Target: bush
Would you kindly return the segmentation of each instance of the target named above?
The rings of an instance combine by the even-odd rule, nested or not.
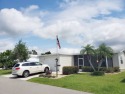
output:
[[[106,68],[106,73],[113,73],[114,72],[114,68],[108,68],[107,70]]]
[[[63,68],[63,74],[66,75],[78,73],[78,67],[74,66],[66,66],[64,67]]]
[[[105,67],[100,67],[99,71],[103,71],[106,72],[107,68]]]
[[[120,72],[120,71],[119,67],[114,67],[113,70],[115,72]]]
[[[1,62],[0,64],[0,68],[4,67],[3,66]]]
[[[95,71],[90,74],[92,75],[98,76],[102,76],[106,73],[103,71]]]
[[[93,69],[92,68],[88,66],[84,66],[83,68],[82,66],[82,71],[85,72],[93,72]]]

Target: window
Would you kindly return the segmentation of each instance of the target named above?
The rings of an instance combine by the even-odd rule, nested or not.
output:
[[[35,62],[37,66],[38,65],[43,65],[41,63],[37,62]]]
[[[26,64],[22,64],[22,66],[29,66],[29,63],[24,63]]]
[[[15,64],[14,67],[19,67],[21,65],[19,64]]]
[[[122,65],[123,64],[123,60],[121,55],[120,57],[120,61]]]
[[[30,66],[36,66],[38,65],[34,62],[32,62],[31,61]]]

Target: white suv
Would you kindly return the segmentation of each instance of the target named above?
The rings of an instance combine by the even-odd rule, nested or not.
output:
[[[43,66],[41,63],[37,62],[21,62],[16,64],[15,64],[13,68],[12,69],[12,75],[22,76],[27,77],[31,74],[41,72],[46,72],[50,70],[50,68],[47,64],[43,64]]]

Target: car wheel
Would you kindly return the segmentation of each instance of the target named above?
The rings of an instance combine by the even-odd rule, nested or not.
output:
[[[46,67],[44,70],[45,73],[49,71],[49,68]]]
[[[29,74],[29,71],[24,71],[23,73],[23,77],[25,77],[25,78],[29,76],[30,72]]]

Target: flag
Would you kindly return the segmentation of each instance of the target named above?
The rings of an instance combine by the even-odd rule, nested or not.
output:
[[[57,42],[57,46],[58,44],[59,49],[61,49],[60,43],[58,37],[59,36],[56,36]]]

